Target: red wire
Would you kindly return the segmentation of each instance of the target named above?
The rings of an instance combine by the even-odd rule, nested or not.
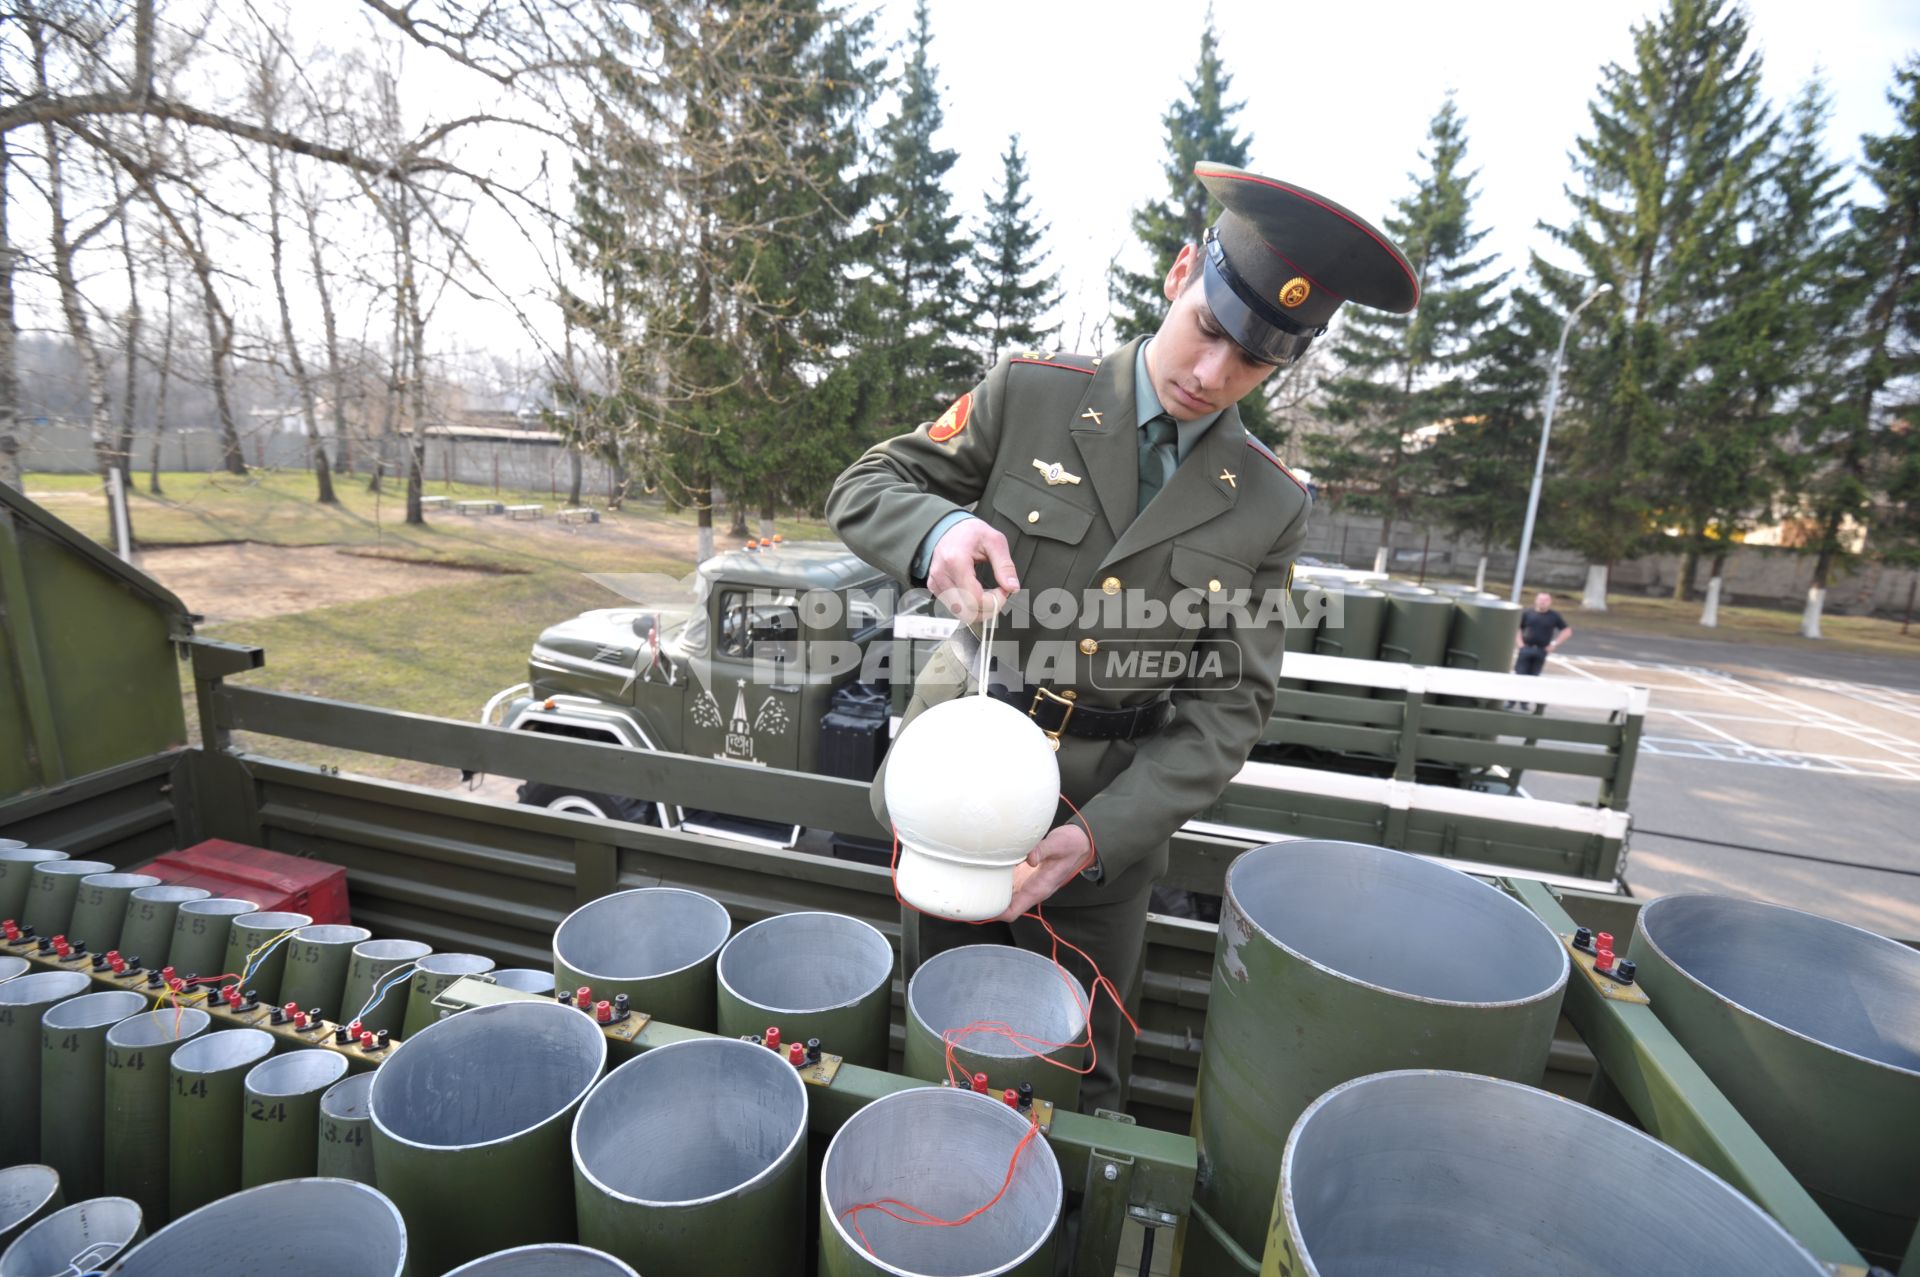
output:
[[[978,1021],[942,1032],[949,1086],[971,1088],[971,1079],[957,1079],[955,1052],[960,1040],[976,1033],[999,1033],[1026,1054],[1050,1066],[1086,1077],[1097,1066],[1097,1049],[1090,1026],[1093,1008],[1103,988],[1137,1036],[1140,1030],[1116,988],[1087,953],[1059,935],[1036,906],[1031,912],[1019,916],[1037,921],[1051,939],[1050,960],[1072,994],[1085,1024],[1084,1039],[1066,1043],[1050,1042],[1001,1022]],[[875,1251],[853,1217],[863,1211],[876,1210],[901,1222],[920,1226],[955,1227],[968,1223],[1000,1202],[1012,1184],[1021,1156],[1039,1130],[1038,1122],[1033,1122],[1015,1147],[1003,1185],[990,1201],[956,1220],[944,1220],[910,1204],[891,1198],[859,1204],[841,1212],[870,1254]],[[1090,992],[1085,993],[1058,957],[1062,945],[1084,960],[1094,976]],[[1089,854],[1077,872],[1082,872],[1096,862],[1097,852],[1091,827],[1071,800],[1060,795],[1088,836]],[[890,876],[896,901],[904,909],[925,913],[901,898],[896,877],[900,845],[897,828],[893,830]],[[1078,1068],[1051,1057],[1051,1051],[1085,1047],[1090,1055],[1085,1068]],[[913,1213],[916,1219],[895,1213],[889,1206]]]
[[[858,1236],[863,1247],[871,1254],[877,1253],[854,1217],[862,1211],[875,1210],[901,1222],[917,1226],[938,1227],[958,1227],[969,1223],[995,1206],[1002,1200],[1012,1184],[1021,1155],[1040,1130],[1037,1123],[1031,1123],[1017,1144],[1001,1187],[989,1201],[955,1220],[944,1219],[897,1199],[887,1198],[857,1205],[841,1213]],[[918,1217],[911,1218],[897,1213],[888,1207],[897,1207]]]

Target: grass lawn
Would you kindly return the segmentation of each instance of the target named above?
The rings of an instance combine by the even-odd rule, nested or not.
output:
[[[381,494],[368,493],[364,476],[336,477],[337,506],[320,506],[314,499],[314,482],[308,473],[256,471],[245,479],[225,474],[162,473],[162,497],[148,496],[141,476],[129,509],[135,538],[144,547],[243,541],[289,546],[334,545],[419,561],[533,571],[634,571],[631,539],[587,536],[557,546],[549,539],[526,536],[526,526],[497,517],[469,519],[450,512],[430,512],[425,526],[406,525],[404,483],[389,478]],[[30,473],[23,482],[28,495],[47,494],[49,507],[85,534],[110,546],[111,532],[104,499],[84,499],[99,493],[98,476]],[[691,529],[696,519],[691,511],[666,512],[660,504],[641,500],[607,516],[625,527]],[[550,513],[558,508],[546,493],[497,492],[490,486],[429,482],[425,492],[460,499],[496,499],[509,504],[544,504]],[[783,519],[778,527],[787,539],[818,539],[829,535],[823,524]]]
[[[1698,625],[1702,605],[1699,601],[1677,602],[1671,599],[1612,595],[1607,613],[1563,609],[1575,627],[1611,632],[1682,638],[1708,638],[1718,641],[1883,655],[1920,657],[1920,623],[1905,637],[1898,621],[1871,617],[1825,614],[1822,619],[1823,639],[1811,640],[1799,637],[1800,612],[1777,609],[1723,605],[1719,610],[1719,627],[1708,629]]]
[[[618,604],[617,598],[576,572],[505,576],[431,591],[326,607],[289,615],[207,628],[210,637],[261,645],[268,655],[264,668],[241,677],[249,685],[474,722],[488,698],[506,686],[525,680],[529,650],[541,629],[579,611]],[[299,762],[332,766],[386,778],[429,784],[446,779],[444,772],[415,763],[242,733],[235,737],[239,747]],[[685,571],[685,565],[660,561],[627,569]]]
[[[652,502],[633,503],[577,537],[553,536],[551,518],[537,525],[432,512],[425,527],[405,525],[404,488],[391,480],[377,501],[360,476],[337,479],[338,508],[317,505],[310,474],[257,472],[248,477],[163,472],[161,499],[145,495],[143,475],[130,510],[136,536],[146,548],[242,540],[284,546],[331,545],[381,557],[489,569],[497,575],[452,574],[437,588],[201,628],[210,637],[263,646],[266,666],[243,677],[251,685],[471,721],[494,692],[525,678],[529,649],[542,628],[583,610],[620,604],[621,599],[585,577],[586,572],[657,572],[680,576],[692,568],[687,547],[695,517],[686,511],[669,514]],[[287,759],[420,783],[445,783],[446,772],[380,756],[242,736],[241,747]],[[96,475],[26,475],[25,489],[83,533],[109,544],[108,518]],[[822,524],[782,519],[779,529],[790,540],[828,537]],[[462,498],[496,498],[493,488],[430,483],[428,492]],[[548,495],[502,492],[497,499],[556,507]],[[354,559],[342,559],[342,572],[352,572]],[[189,687],[187,713],[196,717]]]
[[[653,502],[634,503],[576,538],[541,533],[533,525],[435,512],[424,527],[404,524],[404,487],[392,481],[377,499],[356,475],[337,480],[338,508],[315,504],[311,476],[303,472],[256,472],[244,480],[224,474],[162,474],[163,498],[136,491],[131,509],[135,535],[146,546],[245,541],[287,546],[331,545],[376,556],[493,570],[500,575],[448,574],[446,584],[425,590],[205,628],[212,637],[261,645],[268,651],[266,668],[245,677],[253,685],[459,719],[473,719],[492,693],[524,678],[528,650],[541,628],[587,608],[614,605],[617,598],[584,577],[586,572],[662,572],[677,576],[688,571],[692,512],[669,513]],[[1920,632],[1902,637],[1898,621],[1828,615],[1819,643],[1797,637],[1798,612],[1741,606],[1723,607],[1717,630],[1698,627],[1699,603],[1615,594],[1607,614],[1571,611],[1575,627],[1613,632],[1920,657]],[[108,542],[108,522],[96,475],[29,474],[24,486],[84,533]],[[280,741],[255,741],[244,745],[279,757],[419,782],[445,781],[445,774],[413,764]],[[490,486],[428,484],[431,494],[555,505],[547,493],[495,493]],[[779,530],[789,539],[825,539],[824,525],[782,519]]]
[[[1909,635],[1902,636],[1900,621],[1875,617],[1845,616],[1829,611],[1822,618],[1823,639],[1810,640],[1799,637],[1800,610],[1766,607],[1721,605],[1718,627],[1710,629],[1699,626],[1702,601],[1677,602],[1667,596],[1653,597],[1616,593],[1609,595],[1607,613],[1581,611],[1579,589],[1566,589],[1556,593],[1556,606],[1575,628],[1614,633],[1791,647],[1810,652],[1825,651],[1920,657],[1920,617]],[[1454,579],[1431,574],[1426,582],[1430,585]],[[1523,596],[1530,607],[1535,589]],[[1505,598],[1505,587],[1496,585],[1495,590]],[[1457,583],[1468,583],[1471,578],[1461,577]]]

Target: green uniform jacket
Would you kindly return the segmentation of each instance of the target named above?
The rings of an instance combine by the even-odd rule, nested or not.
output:
[[[1172,696],[1176,713],[1158,732],[1127,743],[1062,736],[1058,758],[1064,792],[1087,818],[1102,870],[1101,881],[1073,880],[1052,899],[1068,907],[1131,898],[1164,872],[1167,840],[1182,823],[1214,801],[1259,740],[1272,710],[1283,651],[1283,627],[1275,617],[1305,532],[1311,498],[1296,478],[1242,428],[1236,408],[1229,408],[1207,429],[1152,503],[1136,520],[1139,440],[1134,393],[1136,342],[1104,358],[1062,355],[1005,358],[972,390],[962,428],[951,434],[956,414],[875,445],[837,479],[826,507],[836,535],[865,560],[906,583],[921,540],[942,517],[966,507],[1006,535],[1021,587],[994,640],[1017,642],[1026,683],[1079,691],[1079,705],[1112,708]],[[966,669],[944,645],[922,671],[906,719],[967,689]],[[1214,670],[1176,670],[1172,652],[1195,660],[1208,651],[1220,657]],[[1051,482],[1035,463],[1058,464],[1080,482]]]

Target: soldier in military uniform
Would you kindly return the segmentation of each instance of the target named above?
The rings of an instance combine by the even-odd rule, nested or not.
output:
[[[1403,314],[1416,305],[1419,287],[1404,257],[1365,221],[1311,192],[1231,167],[1201,163],[1195,173],[1225,209],[1202,243],[1183,247],[1164,280],[1169,309],[1157,333],[1104,356],[1012,355],[935,421],[873,447],[838,478],[827,503],[829,523],[857,554],[901,580],[926,584],[965,619],[997,607],[995,648],[1012,651],[989,679],[989,691],[1030,714],[1055,740],[1068,809],[1016,873],[1014,903],[999,922],[974,925],[907,915],[909,965],[955,945],[1003,939],[1046,954],[1050,940],[1027,914],[1039,903],[1060,935],[1087,952],[1130,1004],[1138,1004],[1149,887],[1166,869],[1170,835],[1218,796],[1260,738],[1274,702],[1284,641],[1274,602],[1284,597],[1312,503],[1302,484],[1241,425],[1235,403],[1281,366],[1298,358],[1345,300]],[[1109,999],[1094,1013],[1095,1070],[1082,1089],[1082,1108],[1121,1108],[1131,1040]],[[970,689],[968,646],[950,642],[928,660],[905,718]],[[966,784],[965,760],[955,760],[954,784]],[[873,801],[885,824],[881,779]],[[1092,972],[1067,959],[1084,983]]]

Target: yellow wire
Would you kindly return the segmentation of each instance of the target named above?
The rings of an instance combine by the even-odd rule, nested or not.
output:
[[[287,930],[268,940],[248,953],[242,967],[239,977],[243,985],[255,961],[267,950],[296,934],[303,927],[296,927]]]
[[[170,999],[176,1011],[174,1037],[178,1039],[184,1011],[189,1003],[196,1001],[205,1002],[212,996],[213,990],[209,987],[189,993],[184,1003],[180,997],[170,986],[154,997],[154,1005],[149,1013],[157,1016]],[[286,930],[262,943],[247,954],[238,978],[243,985],[255,962],[264,952],[293,936],[302,928],[297,927]]]

